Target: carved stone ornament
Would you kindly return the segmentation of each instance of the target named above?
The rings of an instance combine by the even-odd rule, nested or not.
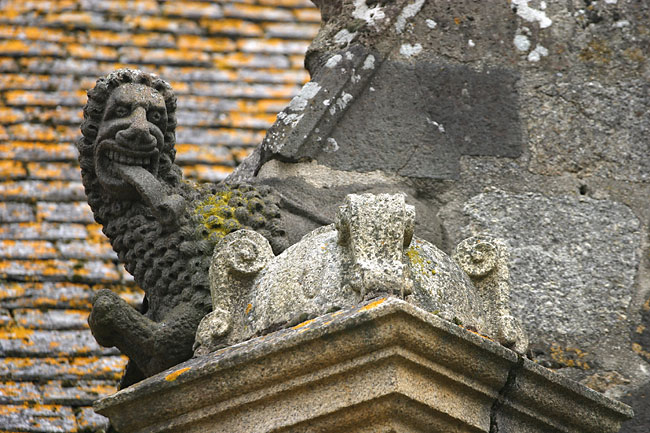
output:
[[[373,298],[395,296],[464,327],[491,338],[520,353],[525,351],[528,343],[523,331],[511,314],[508,305],[509,287],[506,247],[501,241],[485,238],[472,238],[462,242],[454,255],[455,261],[430,243],[413,236],[415,212],[401,194],[349,195],[339,212],[337,222],[313,231],[275,258],[266,239],[253,231],[241,230],[226,236],[217,246],[210,269],[210,282],[213,312],[205,316],[198,329],[195,345],[195,355],[204,354],[286,326],[294,326],[321,315],[354,306]]]

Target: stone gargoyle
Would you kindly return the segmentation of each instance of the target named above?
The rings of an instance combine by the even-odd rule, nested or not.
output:
[[[92,332],[99,344],[109,347],[115,346],[131,359],[121,386],[131,384],[190,358],[196,329],[201,318],[211,310],[208,270],[214,246],[225,235],[242,227],[255,230],[267,239],[277,254],[289,245],[281,225],[277,196],[267,187],[215,185],[194,185],[182,179],[180,168],[174,164],[175,153],[176,99],[170,85],[154,75],[122,68],[99,80],[89,93],[81,128],[82,136],[77,143],[83,184],[96,221],[101,224],[120,260],[145,293],[142,311],[137,311],[109,289],[100,290],[95,295],[89,323]]]
[[[213,311],[204,318],[198,327],[195,348],[197,356],[306,320],[334,311],[353,307],[365,301],[388,296],[397,296],[423,309],[494,340],[520,353],[526,352],[528,340],[517,320],[510,314],[509,301],[510,287],[506,246],[501,241],[487,236],[469,238],[459,244],[452,258],[427,241],[414,237],[415,211],[413,206],[407,205],[403,194],[348,195],[335,223],[315,230],[276,257],[267,239],[254,231],[242,230],[226,235],[216,247],[210,270]]]

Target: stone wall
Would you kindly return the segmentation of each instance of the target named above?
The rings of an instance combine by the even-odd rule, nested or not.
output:
[[[258,154],[258,177],[268,182],[293,181],[295,194],[322,198],[346,190],[403,189],[411,202],[436,211],[429,224],[439,226],[429,238],[448,252],[466,236],[488,233],[503,238],[511,248],[512,306],[531,336],[530,356],[539,363],[634,406],[638,417],[624,426],[623,432],[647,431],[649,403],[644,397],[650,389],[650,149],[648,134],[650,105],[648,60],[650,4],[635,0],[503,1],[352,1],[320,2],[324,22],[306,57],[312,80],[280,115]]]

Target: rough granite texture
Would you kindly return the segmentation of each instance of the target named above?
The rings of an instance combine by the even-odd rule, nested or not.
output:
[[[568,1],[513,0],[489,2],[470,0],[447,2],[412,0],[387,2],[317,1],[323,15],[322,27],[307,52],[306,63],[312,79],[278,117],[258,151],[235,172],[233,179],[256,177],[270,184],[291,179],[303,185],[293,199],[316,200],[343,186],[365,191],[380,185],[407,191],[407,203],[423,205],[436,215],[434,236],[427,238],[448,253],[466,235],[501,236],[511,248],[512,307],[531,336],[531,359],[609,395],[631,403],[639,414],[650,412],[646,397],[650,379],[647,301],[650,297],[650,161],[648,157],[650,4],[638,0]],[[647,418],[640,416],[623,425],[622,432],[648,431]]]

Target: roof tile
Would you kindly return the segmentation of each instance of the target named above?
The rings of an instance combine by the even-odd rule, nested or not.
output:
[[[76,430],[76,419],[71,408],[58,405],[12,405],[0,406],[0,431],[16,430],[32,432],[45,431],[54,433],[72,431]]]
[[[291,11],[275,7],[232,3],[222,5],[224,17],[243,18],[258,21],[293,21],[294,18]]]
[[[261,142],[264,137],[264,133],[255,131],[239,129],[228,129],[224,128],[212,130],[213,129],[193,128],[179,127],[177,130],[177,142],[182,143],[205,145],[234,146],[254,146]],[[2,183],[0,183],[0,197],[2,197]],[[177,157],[182,158],[179,154]]]
[[[250,38],[246,39],[240,39],[237,43],[238,50],[249,53],[291,54],[299,54],[304,55],[309,45],[309,41],[287,41],[275,38],[270,39],[256,38]]]
[[[64,141],[74,141],[79,135],[79,130],[78,126],[75,127],[63,125],[49,126],[40,124],[26,123],[21,123],[8,127],[7,129],[13,140],[20,141],[34,140],[39,141],[55,141],[59,142]]]
[[[184,166],[183,171],[184,175],[201,181],[214,182],[218,182],[225,179],[232,171],[232,167],[230,166],[211,165],[201,164],[195,164],[197,165]]]
[[[20,180],[12,182],[0,182],[0,199],[19,201],[43,200],[58,201],[73,201],[85,199],[85,194],[81,182],[63,181]]]
[[[178,16],[186,18],[208,18],[212,19],[217,18],[221,18],[223,14],[221,7],[217,4],[205,2],[193,1],[185,1],[181,2],[175,1],[169,1],[164,3],[162,10],[163,15],[170,16]]]
[[[35,215],[31,205],[24,203],[0,202],[0,223],[13,222],[26,222],[35,220]]]
[[[138,62],[160,65],[184,65],[205,66],[211,64],[211,55],[201,51],[195,51],[179,49],[147,49],[136,47],[123,47],[118,50],[121,62]]]
[[[62,163],[55,162],[51,163],[45,162],[29,162],[26,164],[29,177],[33,179],[46,179],[50,180],[54,179],[63,180],[76,180],[80,179],[80,173],[78,164],[76,162],[60,162]]]
[[[9,330],[0,330],[0,350],[8,357],[66,357],[96,355],[118,355],[117,349],[102,348],[97,343],[89,330],[66,330],[60,331],[54,330],[50,331],[32,330],[24,328],[16,328]]]
[[[8,107],[0,106],[0,123],[4,125],[18,122],[23,121],[26,117],[25,113],[21,110],[16,109]],[[0,89],[3,84],[0,77]]]
[[[117,256],[107,239],[105,241],[99,242],[92,240],[83,240],[81,241],[75,241],[57,242],[57,246],[63,258],[70,259],[110,260],[117,261]]]
[[[148,31],[164,31],[172,33],[197,34],[200,32],[199,26],[194,20],[176,18],[172,19],[161,16],[145,16],[129,15],[124,18],[124,22],[133,29],[140,29]]]
[[[305,39],[305,35],[316,35],[320,25],[314,24],[279,23],[270,23],[263,26],[267,37],[293,39]]]
[[[0,25],[0,38],[9,38],[56,42],[63,43],[75,41],[75,37],[68,32],[62,29],[54,29],[32,26]]]
[[[89,357],[55,358],[22,358],[12,357],[0,358],[0,379],[21,381],[30,380],[40,381],[47,380],[80,380],[84,379],[91,380],[96,379],[115,380],[120,378],[127,361],[126,357],[120,356],[105,356],[101,357],[91,356]]]
[[[64,52],[60,45],[42,41],[25,41],[14,39],[8,40],[0,40],[0,51],[3,55],[14,56],[22,56],[26,55],[33,56],[60,56],[64,54]]]
[[[0,306],[10,309],[25,308],[34,308],[87,309],[91,308],[90,300],[93,294],[93,289],[109,288],[115,292],[123,299],[132,305],[137,307],[141,304],[143,297],[143,292],[135,286],[115,285],[95,285],[79,284],[67,282],[32,282],[24,283],[0,281]]]
[[[92,59],[106,61],[116,61],[118,58],[118,53],[115,48],[93,44],[67,44],[67,51],[70,57],[85,59]]]
[[[36,207],[37,211],[37,219],[52,222],[70,222],[93,223],[94,219],[93,214],[87,202],[74,202],[70,203],[52,202],[39,202]]]
[[[0,260],[0,278],[13,280],[34,281],[66,281],[119,283],[122,279],[114,263],[110,262],[94,260],[71,260],[49,259],[35,259],[33,260]]]
[[[53,92],[26,90],[5,91],[5,99],[9,105],[18,106],[32,105],[43,106],[54,106],[61,105],[77,107],[86,103],[86,92],[81,90],[75,91],[63,91]]]
[[[107,429],[109,422],[108,418],[98,414],[90,407],[81,407],[76,413],[77,421],[77,425],[80,431],[103,431]]]
[[[36,309],[16,309],[13,314],[17,325],[22,328],[31,329],[60,330],[73,330],[88,329],[87,319],[90,311],[76,310],[67,310],[49,309],[44,311]]]
[[[20,161],[60,161],[71,160],[76,161],[78,154],[74,144],[56,144],[52,143],[48,144],[24,141],[15,141],[7,143],[0,143],[0,158],[9,159]]]
[[[219,68],[278,68],[285,69],[290,67],[290,63],[286,57],[282,55],[250,54],[241,53],[229,53],[231,54],[215,55],[215,66]]]
[[[233,51],[237,46],[231,39],[220,37],[207,38],[194,35],[179,35],[177,40],[178,48],[182,50],[200,50],[212,52]]]
[[[6,160],[0,160],[0,180],[7,179],[13,179],[22,178],[26,176],[26,171],[23,163],[18,161]],[[0,221],[2,221],[2,217],[0,216]],[[0,209],[0,215],[2,211]]]
[[[264,33],[262,29],[258,24],[238,19],[228,19],[212,20],[208,18],[200,18],[200,26],[207,29],[208,33],[212,35],[246,36],[262,36]]]
[[[60,254],[52,243],[48,241],[41,241],[31,240],[25,241],[24,240],[0,240],[0,259],[46,259],[55,258]]]
[[[31,239],[56,240],[67,239],[84,239],[89,235],[85,225],[80,224],[37,222],[21,222],[19,223],[0,224],[0,239],[12,239],[16,240],[23,239],[27,240]]]

